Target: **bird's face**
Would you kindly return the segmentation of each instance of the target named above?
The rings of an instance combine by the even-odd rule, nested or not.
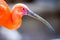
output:
[[[14,7],[12,9],[15,13],[21,15],[19,16],[23,16],[27,14],[28,10],[26,5],[22,4],[19,3],[19,4],[14,5]]]

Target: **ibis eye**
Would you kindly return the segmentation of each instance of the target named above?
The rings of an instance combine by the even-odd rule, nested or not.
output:
[[[25,10],[25,8],[22,8],[22,10]]]

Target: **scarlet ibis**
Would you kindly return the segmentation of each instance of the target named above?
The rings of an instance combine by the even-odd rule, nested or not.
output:
[[[25,4],[19,3],[14,5],[11,12],[11,10],[10,10],[8,5],[5,1],[1,0],[0,3],[0,25],[5,27],[6,28],[11,29],[9,30],[13,30],[16,29],[20,27],[22,23],[22,17],[25,15],[27,15],[40,21],[46,25],[47,25],[50,30],[54,31],[54,29],[50,24],[49,22],[48,22],[44,19],[35,13],[30,10]]]

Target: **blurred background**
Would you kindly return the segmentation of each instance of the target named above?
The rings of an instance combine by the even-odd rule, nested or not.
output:
[[[23,22],[21,28],[20,28],[17,30],[11,31],[4,28],[1,28],[0,26],[0,40],[60,40],[60,0],[5,0],[8,4],[11,9],[13,6],[14,5],[17,3],[23,3],[27,5],[31,10],[39,15],[45,19],[54,27],[55,31],[56,32],[51,32],[47,26],[40,22],[28,16],[24,16],[23,18]]]

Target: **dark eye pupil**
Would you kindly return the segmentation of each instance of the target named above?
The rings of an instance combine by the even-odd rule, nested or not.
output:
[[[23,10],[25,10],[24,7]]]

